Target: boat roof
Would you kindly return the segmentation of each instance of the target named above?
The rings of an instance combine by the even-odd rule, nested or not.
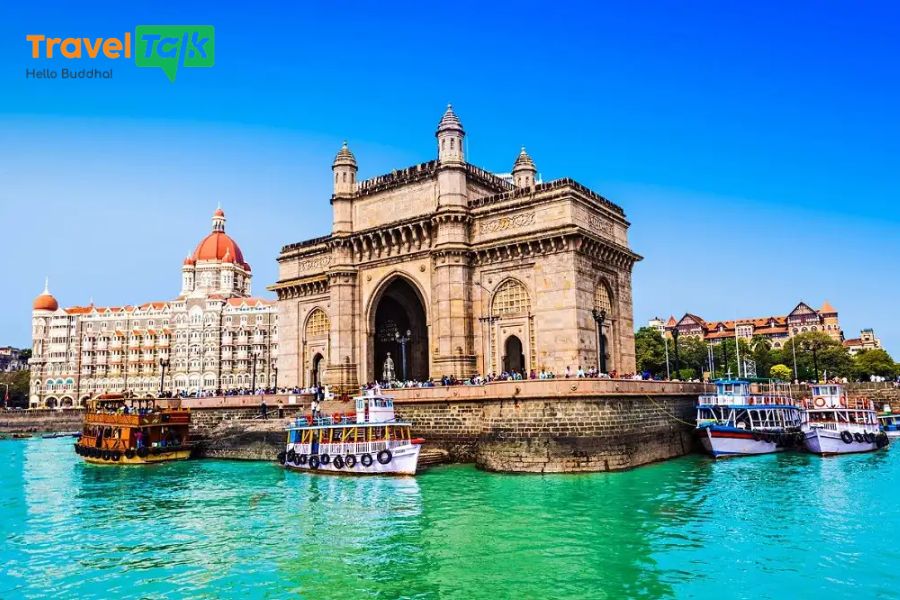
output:
[[[781,409],[802,410],[798,406],[787,404],[755,404],[751,405],[747,404],[698,404],[697,408],[714,408],[723,407],[737,409],[746,409],[750,410],[755,409]]]
[[[390,421],[388,422],[377,422],[355,423],[329,424],[319,424],[289,425],[285,430],[325,429],[338,429],[360,427],[398,426],[411,426],[410,422]]]

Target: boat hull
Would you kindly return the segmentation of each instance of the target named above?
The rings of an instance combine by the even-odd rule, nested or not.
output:
[[[99,457],[80,455],[81,459],[87,463],[99,465],[119,466],[126,465],[139,465],[152,464],[189,459],[191,455],[191,448],[181,448],[171,451],[161,451],[157,454],[149,453],[145,457],[137,456],[129,457],[120,452],[118,460],[106,459]]]
[[[850,444],[844,442],[840,432],[828,429],[817,428],[813,428],[805,433],[804,443],[808,451],[822,456],[868,452],[880,449],[876,442],[859,442],[854,439]]]
[[[371,454],[372,464],[367,466],[362,465],[362,455],[354,455],[356,461],[354,466],[349,467],[345,464],[339,468],[334,463],[334,457],[329,456],[328,464],[318,464],[315,468],[311,467],[308,459],[301,464],[300,455],[292,462],[286,459],[283,466],[287,469],[325,474],[342,475],[416,475],[421,445],[412,444],[408,446],[395,447],[391,449],[392,459],[386,464],[381,464],[377,459],[377,454]],[[341,456],[342,462],[347,456]]]
[[[722,458],[773,453],[784,449],[774,441],[768,441],[761,439],[754,439],[752,432],[742,431],[736,431],[729,428],[718,428],[713,426],[703,428],[699,430],[701,444],[707,452],[716,458]]]

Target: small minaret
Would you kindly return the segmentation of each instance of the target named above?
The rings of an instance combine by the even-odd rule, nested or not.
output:
[[[526,151],[524,145],[514,164],[512,171],[513,180],[516,187],[523,188],[534,188],[537,170],[533,161]]]
[[[346,140],[333,161],[332,169],[334,174],[334,184],[332,201],[333,211],[333,234],[347,234],[353,231],[352,219],[352,199],[356,189],[356,178],[358,169],[355,157],[349,149]]]
[[[224,212],[219,206],[214,213],[212,220],[212,232],[220,232],[224,233],[225,229],[225,224],[226,220]]]
[[[436,134],[438,142],[438,156],[440,163],[444,164],[451,163],[464,163],[465,159],[463,146],[465,133],[459,119],[454,112],[451,105],[449,104],[439,124]]]

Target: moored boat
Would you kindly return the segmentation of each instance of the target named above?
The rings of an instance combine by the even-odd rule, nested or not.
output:
[[[887,405],[885,413],[878,415],[881,431],[886,434],[890,438],[900,437],[900,414],[890,412],[890,407]]]
[[[802,420],[800,406],[791,398],[789,385],[775,381],[753,382],[748,379],[729,379],[716,380],[716,394],[700,396],[697,403],[696,429],[702,445],[706,451],[716,458],[772,453],[797,446],[800,442],[800,431]]]
[[[411,438],[411,424],[395,420],[393,398],[370,392],[355,398],[356,413],[336,414],[329,416],[308,416],[296,420],[287,428],[288,436],[286,449],[278,455],[279,462],[286,468],[307,471],[336,474],[359,475],[415,475],[421,446],[424,441],[420,438]]]
[[[189,441],[190,410],[161,406],[152,398],[129,398],[116,394],[106,394],[89,401],[84,420],[83,430],[80,439],[74,445],[76,453],[87,462],[97,464],[145,464],[188,459],[191,453],[191,445]]]
[[[805,446],[811,452],[822,455],[834,455],[874,451],[886,447],[889,443],[887,435],[880,430],[873,403],[863,398],[849,399],[839,384],[822,384],[811,386],[811,397],[806,403],[803,428]]]

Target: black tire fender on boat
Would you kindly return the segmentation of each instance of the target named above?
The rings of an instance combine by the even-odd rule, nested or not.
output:
[[[137,456],[144,458],[148,455],[149,451],[147,447],[145,446],[140,448],[137,451]]]
[[[857,432],[853,434],[853,436],[854,440],[859,443],[863,443],[865,440],[862,434],[858,432]]]
[[[319,458],[321,464],[324,465],[328,465],[331,461],[330,457],[327,453],[323,453]]]
[[[853,436],[850,432],[846,430],[842,432],[840,437],[845,444],[851,444],[853,441]]]
[[[297,458],[299,464],[302,465],[306,465],[309,457],[305,454],[299,454]]]
[[[752,435],[752,439],[755,441],[761,441],[761,437],[759,433],[755,431],[753,431],[751,435]]]
[[[373,463],[373,459],[371,455],[367,453],[366,453],[361,456],[360,461],[363,467],[370,467]]]
[[[109,452],[107,451],[102,451],[101,454],[101,459],[104,460],[109,460]]]
[[[125,457],[129,459],[133,459],[135,456],[135,452],[133,449],[129,449],[125,451]]]
[[[879,448],[883,448],[889,445],[889,439],[886,433],[880,433],[876,438],[876,443]]]
[[[390,450],[384,449],[377,454],[377,458],[378,462],[382,465],[386,465],[390,463],[392,459],[392,454]]]
[[[287,453],[287,457],[289,461],[294,462],[297,454],[295,450],[292,447]]]
[[[154,455],[159,455],[161,451],[161,448],[157,446],[155,446],[151,448],[151,453]]]
[[[311,455],[310,457],[309,455],[309,465],[310,469],[316,469],[318,468],[320,464],[319,457],[315,455]]]
[[[115,462],[118,462],[121,458],[121,453],[117,451],[115,451],[111,453],[111,460]]]
[[[300,466],[302,464],[301,460],[302,454],[295,454],[291,462],[296,466]]]
[[[343,458],[339,455],[335,456],[332,463],[335,468],[340,470],[344,467],[344,463]]]
[[[277,455],[276,459],[278,463],[283,464],[285,463],[286,458],[286,454],[284,451],[280,451]]]
[[[349,454],[344,458],[344,462],[347,467],[348,468],[352,468],[356,466],[357,460],[355,456],[356,455]]]
[[[873,433],[869,432],[865,432],[863,435],[865,442],[870,444],[875,442],[875,436]]]
[[[78,455],[82,454],[81,453],[80,447],[78,443],[74,443],[76,444],[73,444],[75,453]]]

